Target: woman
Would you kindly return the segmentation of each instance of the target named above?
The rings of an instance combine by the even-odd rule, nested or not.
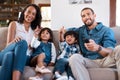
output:
[[[21,14],[19,19],[18,21],[14,21],[10,23],[8,30],[7,43],[7,47],[3,50],[0,52],[0,64],[2,67],[0,69],[0,80],[20,80],[21,73],[23,72],[24,68],[24,67],[27,63],[28,62],[29,62],[30,53],[32,52],[31,47],[30,49],[29,45],[31,42],[33,35],[34,32],[37,33],[41,30],[40,29],[38,26],[40,25],[42,17],[41,18],[41,13],[39,7],[37,5],[33,4],[29,4],[29,5],[25,7],[25,8]]]

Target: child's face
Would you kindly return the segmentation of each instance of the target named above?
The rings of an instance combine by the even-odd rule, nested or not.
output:
[[[50,33],[46,30],[42,32],[40,36],[41,40],[44,41],[48,41],[50,38]]]
[[[75,43],[76,41],[75,37],[72,35],[67,35],[65,39],[68,44],[70,44],[70,45]]]

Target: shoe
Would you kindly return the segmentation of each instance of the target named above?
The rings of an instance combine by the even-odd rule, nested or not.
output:
[[[67,80],[74,80],[74,78],[70,76],[69,75],[69,79]]]
[[[36,66],[35,70],[36,72],[45,73],[52,73],[50,70],[43,66],[44,67],[40,67]]]
[[[60,73],[56,72],[55,71],[54,79],[57,79],[61,77]]]
[[[66,76],[62,76],[59,78],[55,80],[68,80],[68,77]]]
[[[36,76],[34,77],[29,77],[29,80],[43,80],[43,78],[38,77],[40,76]]]

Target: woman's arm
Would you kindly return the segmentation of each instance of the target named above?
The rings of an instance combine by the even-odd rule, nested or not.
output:
[[[7,42],[7,45],[13,42],[14,42],[14,40],[16,32],[16,25],[15,21],[14,21],[10,23],[8,27]]]

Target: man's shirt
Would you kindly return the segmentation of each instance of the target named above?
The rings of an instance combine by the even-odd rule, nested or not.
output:
[[[95,41],[97,45],[98,44],[101,45],[103,47],[108,48],[112,48],[112,50],[115,46],[116,42],[113,31],[109,28],[105,26],[101,23],[97,23],[99,24],[94,28],[95,29],[89,30],[86,25],[81,26],[83,27],[75,28],[71,28],[68,30],[73,30],[77,32],[78,32],[79,36],[79,45],[83,56],[90,59],[98,59],[103,58],[103,56],[96,52],[90,51],[86,49],[84,45],[85,41],[85,39],[91,39]]]

